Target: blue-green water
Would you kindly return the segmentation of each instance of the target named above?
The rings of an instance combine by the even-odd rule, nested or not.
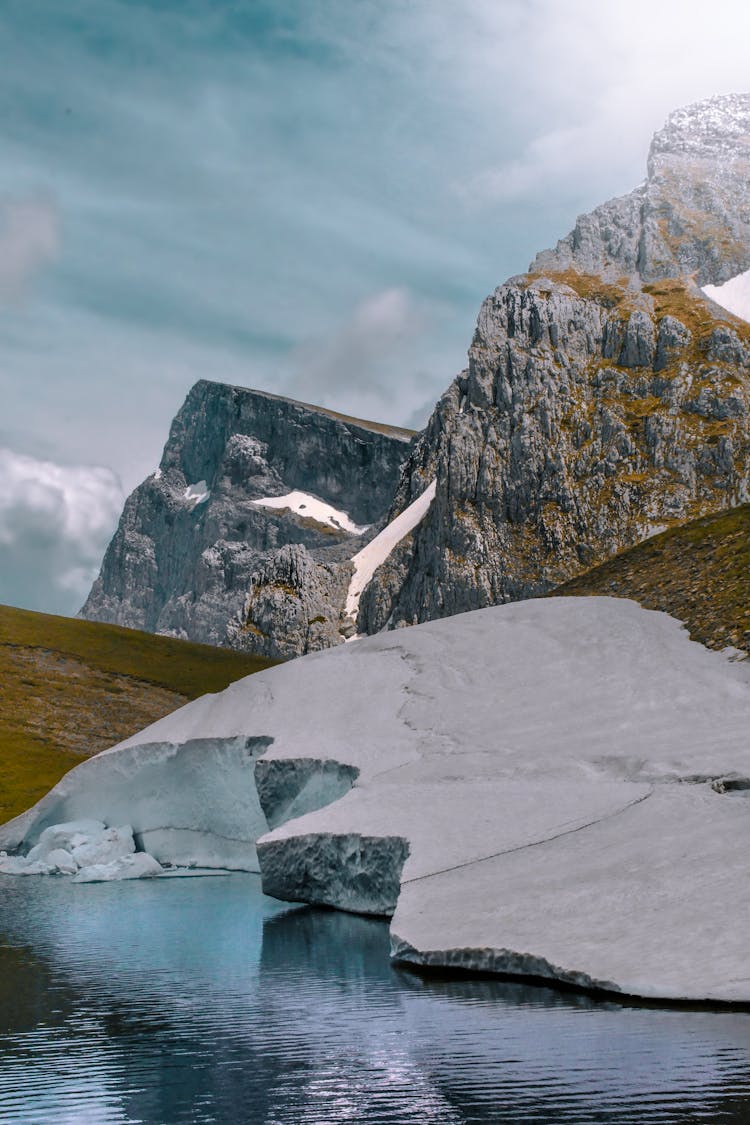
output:
[[[381,922],[282,904],[262,896],[255,876],[73,886],[68,880],[0,878],[0,1122],[108,1125],[112,1123],[311,1123],[616,1122],[750,1122],[750,1015],[739,1012],[682,1011],[621,1006],[539,988],[483,980],[425,981],[389,966],[387,926]]]

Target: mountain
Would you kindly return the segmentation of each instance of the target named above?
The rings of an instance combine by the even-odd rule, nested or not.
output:
[[[201,381],[193,387],[172,425],[159,468],[130,495],[96,581],[81,613],[82,617],[237,648],[276,659],[331,645],[342,639],[339,603],[344,601],[350,558],[361,544],[362,536],[387,513],[414,434],[410,431],[368,422],[258,391]]]
[[[0,823],[28,807],[74,765],[206,692],[218,692],[234,681],[268,666],[268,660],[103,624],[83,622],[0,605]]]
[[[543,593],[664,528],[750,499],[750,326],[709,299],[699,286],[720,283],[750,267],[750,96],[719,97],[675,113],[652,143],[645,185],[583,217],[556,249],[539,254],[528,273],[501,285],[482,305],[466,369],[441,399],[407,462],[392,513],[398,511],[434,479],[436,497],[425,519],[376,574],[361,601],[358,631],[368,632]]]
[[[750,314],[750,302],[722,296],[750,269],[750,95],[727,95],[676,111],[652,141],[643,185],[579,218],[571,233],[483,301],[465,370],[450,384],[420,436],[347,419],[269,395],[205,383],[196,385],[173,425],[160,470],[131,496],[83,615],[283,658],[339,643],[348,637],[544,594],[660,531],[750,500],[750,325],[716,301]],[[309,507],[268,508],[286,495]],[[315,504],[323,516],[306,517]]]

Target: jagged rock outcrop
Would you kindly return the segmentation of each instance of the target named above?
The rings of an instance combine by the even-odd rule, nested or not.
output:
[[[282,657],[328,647],[357,631],[370,632],[544,593],[661,529],[747,501],[750,487],[750,326],[711,301],[700,287],[719,284],[750,269],[750,95],[728,95],[676,111],[652,141],[645,184],[581,217],[567,238],[537,256],[528,273],[499,287],[482,305],[466,369],[445,392],[418,441],[408,447],[409,434],[363,424],[256,392],[198,383],[173,425],[160,470],[131,496],[83,615]],[[435,496],[424,518],[402,539],[392,536],[372,579],[358,578],[350,561],[378,528],[357,537],[364,527],[397,517],[434,482]],[[297,489],[328,502],[351,527],[259,507],[256,500]]]
[[[249,578],[249,589],[240,610],[228,623],[226,635],[228,644],[237,650],[263,654],[272,658],[285,659],[304,653],[330,647],[353,633],[353,623],[346,621],[342,614],[351,568],[347,554],[337,556],[333,549],[324,550],[319,560],[301,544],[289,544],[261,558]]]
[[[591,274],[637,275],[644,281],[691,276],[701,285],[721,283],[750,268],[750,94],[719,96],[675,111],[652,140],[645,183],[627,196],[612,200],[579,218],[573,231],[553,249],[539,253],[531,268],[535,273],[573,268]]]
[[[364,528],[380,521],[390,505],[412,437],[409,431],[368,423],[258,391],[201,381],[193,387],[172,426],[159,469],[130,495],[99,575],[81,612],[84,617],[215,644],[227,644],[269,657],[288,656],[337,643],[350,557],[358,548]],[[296,491],[307,494],[308,504],[277,508],[259,505],[259,500],[286,496]]]
[[[482,305],[467,368],[445,393],[407,463],[391,514],[399,512],[436,477],[436,496],[427,516],[376,574],[361,598],[358,631],[369,632],[540,594],[659,529],[748,500],[750,484],[750,326],[709,301],[698,285],[719,283],[750,267],[750,96],[730,96],[677,111],[653,141],[646,185],[582,218],[556,249],[539,255],[528,273],[498,288]]]

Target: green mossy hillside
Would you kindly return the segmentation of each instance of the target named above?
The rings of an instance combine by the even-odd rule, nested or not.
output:
[[[684,622],[692,638],[714,649],[735,648],[750,655],[750,503],[676,526],[617,555],[603,564],[553,590],[550,596],[605,595],[632,598],[648,609],[662,610]]]
[[[220,691],[235,680],[269,666],[271,661],[221,649],[108,625],[0,606],[0,824],[30,806],[78,762],[117,742],[201,694]]]

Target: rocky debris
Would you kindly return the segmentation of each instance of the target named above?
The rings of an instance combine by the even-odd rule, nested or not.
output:
[[[201,381],[192,389],[174,421],[159,469],[130,495],[96,581],[81,612],[84,617],[273,656],[293,655],[340,641],[337,614],[328,601],[345,581],[346,559],[361,546],[358,535],[290,509],[262,506],[258,501],[299,491],[324,502],[347,516],[356,527],[378,523],[388,509],[413,435],[406,431],[356,420],[270,394]],[[341,582],[334,574],[343,563]]]

